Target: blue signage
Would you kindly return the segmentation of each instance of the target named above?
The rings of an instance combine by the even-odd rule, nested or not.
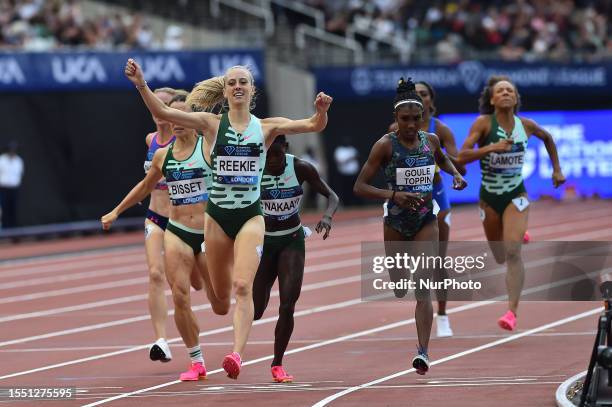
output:
[[[553,135],[556,144],[562,170],[567,180],[565,185],[557,189],[552,186],[552,166],[544,144],[534,136],[530,137],[525,157],[523,172],[526,188],[530,197],[535,198],[545,195],[560,198],[566,188],[573,188],[579,195],[586,196],[597,194],[604,198],[612,198],[612,134],[611,130],[612,110],[602,110],[600,111],[561,111],[539,112],[522,112],[521,116],[527,117],[535,121]],[[467,177],[468,187],[462,191],[455,191],[448,187],[449,199],[453,202],[474,202],[478,201],[481,174],[478,160],[467,166]],[[476,118],[477,114],[449,114],[438,117],[453,130],[459,150],[468,133],[470,127]],[[443,172],[445,185],[452,185],[452,178]]]
[[[465,61],[455,65],[421,65],[399,66],[337,67],[317,68],[313,70],[316,76],[318,89],[328,93],[337,99],[368,97],[393,97],[400,76],[426,81],[438,91],[448,94],[476,95],[480,93],[490,75],[508,75],[522,92],[560,92],[575,91],[576,87],[580,87],[580,91],[588,93],[588,91],[612,92],[612,64],[577,64],[563,65],[541,64],[520,64],[471,61]]]
[[[0,53],[0,91],[28,91],[103,89],[127,88],[133,86],[124,75],[124,67],[128,58],[135,58],[142,67],[145,78],[151,87],[168,86],[179,86],[189,89],[197,82],[215,76],[223,75],[226,69],[235,65],[245,65],[250,68],[257,83],[260,87],[264,79],[264,60],[262,50],[218,50],[220,51],[148,52],[68,52],[46,53]]]

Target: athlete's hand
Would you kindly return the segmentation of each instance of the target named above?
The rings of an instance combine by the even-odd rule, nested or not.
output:
[[[101,221],[103,229],[105,230],[109,230],[113,222],[118,218],[118,215],[114,210],[101,217]]]
[[[556,188],[565,183],[566,179],[561,170],[557,170],[559,171],[553,171],[552,178],[554,187]]]
[[[316,232],[320,233],[324,230],[326,231],[325,232],[323,236],[323,240],[325,240],[329,235],[329,233],[332,227],[332,219],[329,215],[324,215],[320,221],[318,223],[315,228]]]
[[[467,187],[467,182],[460,173],[457,172],[454,176],[453,179],[453,189],[458,190],[462,190]]]
[[[415,210],[424,204],[424,201],[419,193],[399,192],[398,190],[395,194],[392,201],[402,208],[407,209]]]
[[[327,112],[333,100],[332,96],[327,95],[323,92],[319,92],[316,97],[314,104],[317,112],[318,113],[322,114]]]
[[[488,146],[491,152],[507,152],[511,150],[513,144],[513,140],[511,139],[503,139]]]
[[[127,77],[133,84],[137,86],[141,86],[145,84],[145,81],[141,67],[139,65],[134,59],[131,58],[127,61],[124,72]]]

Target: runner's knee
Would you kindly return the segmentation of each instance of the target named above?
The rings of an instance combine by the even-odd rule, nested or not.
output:
[[[295,305],[297,301],[297,298],[282,302],[281,303],[279,307],[279,315],[293,315],[293,314],[295,310]]]
[[[252,285],[250,282],[245,279],[239,278],[238,278],[233,281],[233,286],[235,293],[236,297],[246,297],[250,295],[252,291]]]
[[[159,266],[152,266],[149,270],[149,283],[152,285],[158,286],[162,286],[165,284],[166,280],[165,274],[163,268]]]
[[[506,260],[509,262],[515,262],[520,260],[521,256],[521,249],[518,243],[517,244],[513,243],[508,245],[507,245],[505,250],[506,254]]]
[[[189,287],[181,287],[175,284],[172,288],[173,301],[176,309],[185,309],[190,307],[190,298]]]

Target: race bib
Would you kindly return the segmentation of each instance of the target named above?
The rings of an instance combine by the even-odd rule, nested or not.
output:
[[[246,146],[224,145],[217,145],[216,171],[217,181],[222,184],[243,185],[255,185],[259,183],[260,157],[260,147],[248,145]]]
[[[396,168],[396,184],[399,186],[405,186],[409,192],[431,192],[433,189],[433,180],[435,173],[435,165],[426,165],[424,166],[406,168]]]
[[[520,212],[522,212],[528,207],[530,203],[526,197],[522,196],[521,197],[517,197],[513,199],[512,198],[512,202],[519,211]]]
[[[284,216],[288,216],[298,212],[301,203],[302,195],[290,198],[270,200],[262,200],[262,208],[265,215],[279,217]]]
[[[178,205],[193,204],[205,201],[208,199],[208,194],[204,179],[204,174],[202,169],[192,169],[194,170],[170,171],[168,172],[166,181],[168,186],[168,191],[173,205]]]
[[[152,166],[152,161],[147,160],[147,161],[144,162],[144,166],[143,166],[145,174],[148,173]]]
[[[517,146],[518,151],[513,151],[505,153],[490,153],[489,167],[493,172],[507,174],[521,174],[524,162],[525,150]],[[512,150],[515,150],[514,145]]]

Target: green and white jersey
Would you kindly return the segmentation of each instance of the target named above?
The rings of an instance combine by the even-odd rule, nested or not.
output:
[[[260,184],[266,160],[266,151],[262,127],[260,119],[252,115],[249,124],[243,133],[239,133],[231,127],[227,112],[222,115],[215,144],[211,152],[211,159],[213,170],[213,180],[210,192],[210,201],[221,208],[228,209],[244,208],[256,202],[260,197]]]
[[[527,144],[529,140],[521,120],[518,116],[514,115],[514,128],[512,134],[508,135],[505,131],[498,123],[494,113],[491,116],[491,130],[485,141],[484,145],[493,144],[501,140],[511,138],[514,142],[510,151],[504,152],[489,153],[480,160],[480,164],[482,177],[482,186],[487,191],[491,193],[500,195],[515,189],[523,182],[522,172]]]
[[[202,148],[203,138],[199,136],[191,156],[184,160],[176,160],[173,154],[174,142],[170,145],[162,166],[162,172],[166,179],[170,200],[173,205],[185,205],[208,201],[208,191],[212,184],[212,170],[204,158]]]
[[[299,182],[296,174],[294,165],[295,159],[294,155],[286,154],[286,164],[284,172],[278,176],[270,175],[264,172],[261,184],[261,199],[262,209],[266,226],[266,234],[271,235],[270,231],[274,230],[273,234],[277,235],[285,231],[293,231],[300,226],[299,212],[303,195],[303,190]]]

